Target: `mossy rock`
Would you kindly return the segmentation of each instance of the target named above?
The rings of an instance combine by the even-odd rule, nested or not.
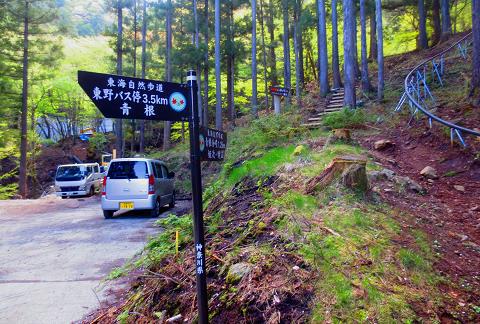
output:
[[[238,282],[245,276],[249,274],[252,270],[252,265],[248,263],[242,262],[241,263],[237,263],[232,265],[229,269],[226,278],[226,282],[232,284],[234,284]]]

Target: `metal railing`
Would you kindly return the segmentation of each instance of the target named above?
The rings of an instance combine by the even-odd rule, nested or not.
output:
[[[459,56],[466,60],[468,56],[468,49],[471,44],[472,33],[470,32],[445,50],[424,61],[418,65],[406,76],[404,84],[405,90],[394,111],[399,112],[403,106],[408,103],[409,110],[411,115],[408,126],[419,112],[419,111],[428,117],[430,129],[432,126],[432,122],[435,121],[446,126],[450,129],[450,137],[452,144],[456,136],[462,145],[466,147],[467,145],[464,138],[465,134],[480,136],[480,132],[460,126],[445,120],[432,113],[429,109],[429,104],[436,105],[436,100],[429,87],[429,83],[438,82],[440,86],[444,86],[444,77],[446,66],[446,54],[456,49]],[[430,81],[428,73],[431,73]]]

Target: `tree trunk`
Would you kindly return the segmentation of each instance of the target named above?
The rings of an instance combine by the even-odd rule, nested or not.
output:
[[[269,55],[270,61],[269,59],[270,73],[270,81],[272,85],[278,85],[278,78],[277,73],[276,62],[275,43],[276,45],[275,35],[274,14],[273,1],[269,0],[269,12],[267,22],[267,27],[270,39],[269,48]]]
[[[28,128],[27,124],[28,104],[28,61],[29,29],[29,1],[25,1],[24,23],[23,44],[23,58],[22,99],[21,126],[20,160],[19,173],[19,193],[21,197],[25,199],[28,193],[27,180],[27,144],[28,146],[27,138]]]
[[[203,111],[202,102],[203,104],[201,89],[201,77],[200,64],[197,64],[196,69],[197,80],[198,86],[197,88],[198,90],[197,94],[198,98],[198,112],[199,116],[198,116],[200,124],[200,125],[204,126],[203,117]],[[192,3],[193,7],[194,19],[194,44],[198,52],[199,48],[199,32],[198,17],[197,4],[197,0],[193,0]]]
[[[358,46],[357,42],[358,36],[358,31],[357,22],[356,11],[355,9],[354,15],[355,15],[354,34],[354,48],[355,62],[354,60],[355,74],[356,78],[360,78],[361,76],[361,72],[359,64],[358,55]]]
[[[252,12],[252,72],[251,70],[252,78],[252,115],[257,118],[257,62],[256,33],[256,8],[257,4],[256,0],[251,0]]]
[[[142,20],[143,18],[142,25],[142,73],[141,71],[142,78],[146,78],[146,34],[147,20],[146,1],[148,0],[143,0],[143,15]],[[139,151],[140,153],[144,153],[145,143],[145,120],[141,120],[140,123],[140,132],[139,147]]]
[[[432,0],[432,26],[433,24],[432,46],[433,46],[439,43],[441,38],[441,32],[442,34],[441,28],[440,7],[440,0]]]
[[[418,4],[417,6],[418,10],[419,22],[419,38],[418,49],[424,49],[428,48],[428,43],[426,25],[426,16],[425,5],[424,0],[418,0]]]
[[[215,121],[217,130],[222,130],[222,121],[221,84],[220,47],[220,0],[215,0],[215,67],[216,89],[216,108]]]
[[[451,25],[449,0],[441,0],[441,5],[442,25],[442,31],[441,40],[444,40],[448,38],[451,34],[452,30]]]
[[[333,83],[333,88],[341,88],[342,84],[340,71],[339,64],[338,41],[338,29],[337,6],[337,0],[332,0],[332,17],[331,15],[332,23],[332,61]]]
[[[298,30],[298,40],[299,62],[299,80],[302,90],[304,87],[304,82],[305,78],[304,69],[304,56],[303,35],[303,26],[301,22],[302,18],[303,8],[303,0],[298,0],[299,2],[299,10],[298,17],[299,21]]]
[[[377,45],[376,24],[376,19],[375,10],[373,10],[370,16],[370,48],[369,59],[372,61],[376,60],[377,52]]]
[[[302,89],[300,71],[300,65],[299,42],[299,37],[298,37],[300,21],[299,13],[300,9],[300,5],[299,0],[296,0],[294,10],[294,36],[293,34],[294,42],[295,68],[295,72],[296,96],[297,104],[300,109],[301,105],[301,99]]]
[[[227,117],[229,121],[234,122],[236,116],[235,112],[234,99],[234,72],[235,74],[234,63],[235,58],[234,55],[234,47],[233,45],[235,41],[233,28],[234,28],[233,4],[234,3],[230,2],[227,22],[228,22],[227,29],[228,30],[227,39],[232,45],[230,46],[230,50],[227,54]]]
[[[312,72],[311,75],[313,76],[314,80],[318,82],[318,74],[316,68],[316,64],[313,57],[313,51],[311,43],[307,43],[307,68],[309,63],[311,71]]]
[[[344,38],[344,79],[345,85],[344,106],[354,109],[356,106],[355,79],[356,79],[355,72],[355,40],[354,42],[355,34],[355,7],[354,0],[343,0],[344,22],[344,28],[343,32]]]
[[[208,122],[208,116],[209,94],[209,87],[208,83],[209,77],[209,52],[208,48],[209,40],[209,0],[205,0],[204,8],[205,12],[205,19],[206,23],[205,34],[205,42],[206,50],[205,54],[204,73],[204,102],[203,108],[204,117],[203,115],[204,126],[208,127],[209,123]]]
[[[284,63],[284,87],[291,90],[291,80],[290,53],[289,34],[288,11],[288,0],[282,0],[283,22],[283,41]],[[287,100],[290,102],[290,99]]]
[[[321,97],[326,97],[329,91],[328,72],[328,59],[327,46],[326,23],[325,4],[325,0],[318,0],[317,3],[318,29],[318,49],[319,71],[320,93]]]
[[[472,86],[471,95],[473,98],[474,105],[480,106],[480,0],[472,0],[472,24],[473,42],[472,65]]]
[[[117,75],[122,75],[122,71],[123,39],[123,16],[122,5],[120,1],[118,1],[117,8],[117,42],[116,47],[117,53]],[[117,156],[122,158],[124,153],[123,150],[124,147],[123,142],[123,123],[122,119],[115,120],[116,128],[115,126],[116,132],[116,142]]]
[[[262,48],[262,52],[264,81],[264,89],[265,93],[266,109],[270,108],[269,107],[269,96],[268,89],[267,68],[268,70],[267,63],[267,57],[265,39],[264,17],[264,4],[263,0],[260,0],[260,18],[261,30]]]
[[[172,19],[173,13],[172,0],[167,1],[166,26],[166,78],[168,82],[172,82],[172,64],[171,60],[172,38]],[[163,149],[167,151],[170,147],[171,125],[171,121],[165,121],[164,126]]]
[[[383,33],[382,10],[382,4],[381,0],[376,0],[376,22],[377,26],[378,44],[377,54],[378,76],[378,82],[377,97],[378,101],[383,100],[384,94],[384,67],[383,44]]]
[[[367,40],[366,19],[366,15],[365,0],[360,0],[360,13],[361,35],[361,57],[362,67],[361,71],[362,89],[364,93],[370,92],[371,88],[369,77],[368,67],[367,46]]]

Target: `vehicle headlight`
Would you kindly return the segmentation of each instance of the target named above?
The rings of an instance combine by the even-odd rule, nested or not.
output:
[[[61,190],[60,186],[56,185],[55,184],[54,188],[56,192],[60,192]]]
[[[82,191],[86,189],[86,187],[84,184],[83,186],[79,186],[79,191]]]

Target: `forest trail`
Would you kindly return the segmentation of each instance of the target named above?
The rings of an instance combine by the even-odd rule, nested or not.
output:
[[[446,284],[440,287],[447,297],[461,309],[467,303],[479,304],[480,300],[480,235],[480,203],[478,199],[480,175],[480,161],[472,154],[458,147],[451,147],[447,140],[426,129],[413,135],[414,130],[404,127],[392,129],[383,128],[381,134],[360,139],[361,145],[368,149],[374,160],[399,175],[413,179],[426,190],[424,195],[406,192],[399,195],[388,181],[380,183],[374,189],[385,201],[415,217],[403,220],[403,226],[419,228],[429,234],[437,259],[433,267],[441,274],[446,275],[452,279],[454,289]],[[395,146],[379,152],[373,148],[375,142],[381,139],[391,140]],[[427,166],[434,168],[437,173],[438,179],[428,179],[419,173]],[[407,246],[409,242],[399,242]]]
[[[306,123],[301,125],[302,127],[313,128],[311,129],[322,127],[323,125],[322,121],[325,116],[331,113],[339,111],[343,109],[344,95],[344,88],[339,88],[337,89],[332,89],[332,92],[328,99],[328,104],[324,107],[322,106],[314,112],[313,116],[309,118]]]

